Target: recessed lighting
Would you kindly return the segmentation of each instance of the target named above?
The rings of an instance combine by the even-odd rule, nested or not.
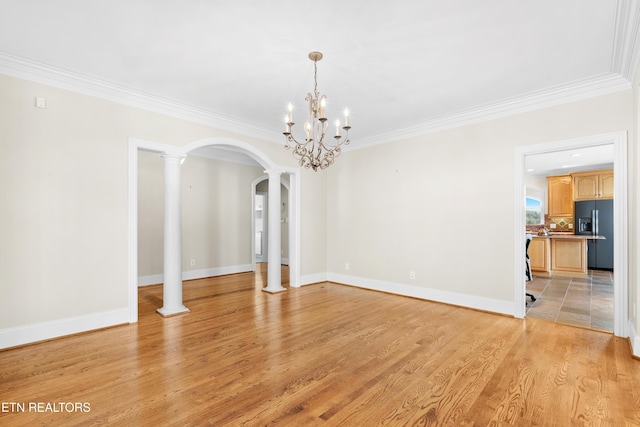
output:
[[[527,169],[527,172],[531,172],[535,171],[535,169]]]
[[[578,157],[582,154],[576,153],[574,154],[572,154],[571,157]]]

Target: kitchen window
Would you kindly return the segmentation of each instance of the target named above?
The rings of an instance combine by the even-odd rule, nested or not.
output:
[[[541,208],[541,201],[527,196],[526,201],[526,225],[532,225],[541,224],[543,223],[542,219]]]

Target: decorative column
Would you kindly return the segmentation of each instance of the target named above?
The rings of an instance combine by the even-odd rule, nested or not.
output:
[[[266,171],[269,177],[268,188],[268,278],[267,287],[262,290],[266,292],[275,293],[287,290],[282,287],[281,280],[281,214],[280,210],[281,198],[280,180],[281,172],[273,170]]]
[[[180,154],[172,154],[166,153],[161,156],[164,160],[164,273],[163,296],[163,307],[157,310],[163,317],[190,311],[182,304],[182,273],[181,250],[181,198],[180,169],[181,163],[185,156]]]

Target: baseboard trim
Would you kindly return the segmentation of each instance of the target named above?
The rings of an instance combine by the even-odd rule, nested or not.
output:
[[[160,284],[164,283],[163,274],[157,274],[155,275],[142,276],[138,277],[138,287],[148,286],[153,285]]]
[[[317,274],[313,274],[305,275],[300,277],[300,286],[301,286],[318,283],[321,282],[325,282],[328,280],[327,277],[327,273],[315,273]]]
[[[192,280],[225,275],[253,271],[253,266],[250,264],[246,264],[242,265],[239,265],[205,269],[182,271],[182,280]],[[164,282],[163,274],[156,274],[154,275],[142,276],[138,277],[138,287],[160,284]]]
[[[637,331],[630,319],[628,323],[629,339],[631,346],[632,353],[634,357],[640,358],[640,336],[637,335]]]
[[[0,330],[0,348],[8,348],[64,336],[129,323],[129,309],[126,307],[121,309],[61,319],[52,321],[36,323],[10,328]]]
[[[497,300],[488,298],[433,289],[397,283],[364,278],[333,273],[328,273],[326,280],[334,282],[362,288],[421,299],[444,303],[452,305],[513,316],[515,312],[513,302]]]

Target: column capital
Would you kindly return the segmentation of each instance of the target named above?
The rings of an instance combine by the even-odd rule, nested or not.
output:
[[[280,176],[284,173],[282,170],[276,169],[267,169],[263,171],[270,176],[268,177],[275,176]]]
[[[183,153],[173,152],[164,152],[160,154],[160,157],[164,159],[172,159],[179,160],[181,161],[187,157],[187,155]]]

